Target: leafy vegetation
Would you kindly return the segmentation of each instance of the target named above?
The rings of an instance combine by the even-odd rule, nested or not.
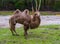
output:
[[[34,4],[34,8],[35,6],[35,2],[34,1],[36,0],[0,0],[0,10],[14,10],[18,8],[18,9],[23,10],[27,8],[30,10],[31,10],[32,4],[33,2]],[[60,11],[60,5],[59,7],[60,3],[60,0],[56,1],[58,0],[41,0],[41,6],[40,10],[51,10]]]
[[[0,28],[0,44],[60,44],[60,27],[59,29],[60,25],[48,25],[46,26],[41,26],[35,29],[32,29],[28,30],[28,35],[26,40],[23,35],[24,31],[22,27],[20,28],[16,28],[17,33],[21,36],[12,36],[10,31],[9,28]]]

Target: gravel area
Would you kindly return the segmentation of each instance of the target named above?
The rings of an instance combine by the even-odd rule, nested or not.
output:
[[[56,24],[60,24],[60,16],[53,15],[51,16],[41,16],[41,25],[50,25],[51,24],[55,25]],[[9,18],[12,16],[0,16],[0,27],[9,27]],[[17,24],[16,27],[21,27],[22,25],[21,24]]]

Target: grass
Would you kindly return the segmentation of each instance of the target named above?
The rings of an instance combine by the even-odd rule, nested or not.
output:
[[[0,15],[12,15],[14,11],[0,11]],[[41,15],[55,15],[55,13],[54,12],[46,11],[41,11],[41,13],[40,11]]]
[[[24,31],[22,27],[20,28],[16,28],[17,33],[21,36],[12,36],[10,31],[9,28],[0,28],[0,44],[60,44],[60,27],[59,29],[60,25],[49,25],[47,26],[41,26],[35,29],[32,29],[28,30],[28,35],[26,40],[23,35],[24,33]]]
[[[56,12],[48,11],[41,11],[40,13],[43,15],[56,15]]]
[[[13,11],[0,11],[0,15],[12,15],[13,13]]]

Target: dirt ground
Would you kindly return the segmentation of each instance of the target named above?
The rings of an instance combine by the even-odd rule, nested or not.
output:
[[[49,16],[49,15],[45,16],[41,16],[41,24],[39,25],[47,25],[54,24],[55,25],[56,24],[60,24],[60,16],[52,15]],[[0,28],[3,27],[9,27],[9,18],[12,16],[0,16]],[[16,27],[21,27],[22,25],[21,24],[17,24]]]

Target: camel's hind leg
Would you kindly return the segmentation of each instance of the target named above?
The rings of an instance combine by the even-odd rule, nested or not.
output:
[[[10,30],[12,33],[12,35],[15,35],[13,29],[14,31],[13,25],[10,25]]]
[[[11,24],[10,27],[10,29],[12,33],[12,35],[16,35],[18,36],[18,35],[15,29],[15,25],[13,24]],[[15,34],[14,33],[15,31]]]

